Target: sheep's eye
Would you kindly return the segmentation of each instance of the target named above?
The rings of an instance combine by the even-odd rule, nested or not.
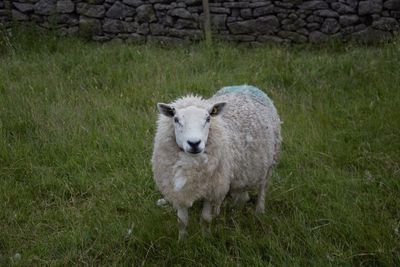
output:
[[[179,119],[176,117],[174,117],[174,121],[175,123],[179,123]]]
[[[206,122],[209,123],[210,121],[210,117],[209,115],[206,119]]]

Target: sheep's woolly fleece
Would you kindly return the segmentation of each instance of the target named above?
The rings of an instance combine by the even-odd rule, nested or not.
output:
[[[204,153],[197,157],[193,157],[182,151],[176,144],[173,123],[171,118],[163,115],[159,115],[152,159],[153,172],[156,185],[167,201],[171,203],[175,208],[184,207],[191,207],[196,200],[204,199],[214,203],[221,203],[229,191],[232,194],[244,192],[250,189],[258,189],[265,180],[273,166],[277,163],[279,157],[281,141],[281,121],[273,104],[267,95],[253,86],[243,85],[241,86],[224,87],[208,100],[200,97],[191,95],[177,99],[171,105],[177,109],[193,106],[200,108],[207,109],[214,104],[220,102],[227,102],[225,108],[220,115],[212,117],[208,140]]]

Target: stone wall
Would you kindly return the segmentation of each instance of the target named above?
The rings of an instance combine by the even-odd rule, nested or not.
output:
[[[368,42],[386,40],[399,32],[400,12],[400,0],[329,0],[325,1],[315,0],[308,1],[294,0],[241,0],[237,1],[223,0],[210,1],[211,22],[215,38],[233,41],[257,43],[262,42],[293,42],[297,43],[312,42],[321,42],[333,38],[345,40],[352,39]],[[0,18],[6,21],[6,2],[9,2],[12,20],[20,22],[33,22],[43,29],[57,29],[62,34],[73,34],[78,33],[98,41],[117,39],[135,42],[153,41],[173,43],[180,42],[187,39],[192,40],[198,40],[203,38],[202,27],[204,18],[201,0],[180,0],[176,1],[164,0],[89,0],[85,1],[77,0],[17,0],[7,1],[0,5]]]
[[[2,0],[4,1],[0,1],[0,31],[2,27],[9,27],[11,24],[11,2],[7,0]]]

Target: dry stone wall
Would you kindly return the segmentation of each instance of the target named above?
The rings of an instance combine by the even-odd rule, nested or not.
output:
[[[3,0],[5,1],[0,1],[0,28],[1,26],[5,27],[9,27],[11,24],[11,5],[10,7],[11,2],[7,0]]]
[[[345,40],[354,39],[365,42],[388,40],[400,31],[400,0],[328,0],[324,1],[318,0],[305,1],[297,0],[243,0],[239,1],[219,0],[210,1],[211,23],[215,38],[233,41],[254,43],[269,42],[292,42],[296,43],[313,42],[321,42],[334,38]],[[201,0],[180,0],[176,1],[164,0],[89,0],[85,1],[75,0],[21,0],[9,1],[0,2],[0,23],[5,24],[12,20],[23,23],[32,22],[45,29],[56,29],[62,34],[81,34],[98,41],[104,41],[115,39],[137,42],[152,41],[170,43],[176,43],[186,40],[199,40],[203,38],[202,28],[204,17]]]

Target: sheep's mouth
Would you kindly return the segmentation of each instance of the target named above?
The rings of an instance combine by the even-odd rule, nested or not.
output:
[[[190,151],[185,151],[190,154],[197,155],[203,152],[203,150],[188,150]]]

